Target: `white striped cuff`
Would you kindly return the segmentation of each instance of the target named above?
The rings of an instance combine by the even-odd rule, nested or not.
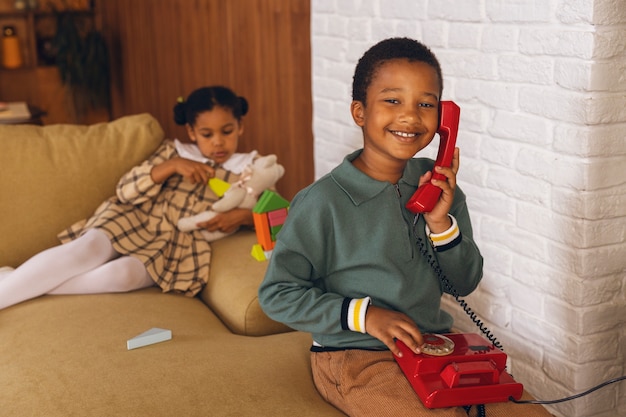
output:
[[[426,233],[429,237],[434,248],[448,245],[455,241],[459,237],[460,233],[456,219],[452,215],[448,214],[448,215],[452,222],[452,226],[447,230],[441,233],[431,233],[431,232],[427,224],[426,227]]]
[[[366,297],[361,299],[352,299],[349,304],[346,318],[348,327],[350,330],[366,334],[365,323],[365,318],[368,306],[371,304],[371,297]]]

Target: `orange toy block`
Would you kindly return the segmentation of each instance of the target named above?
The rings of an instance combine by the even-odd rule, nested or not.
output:
[[[274,246],[274,242],[271,237],[269,224],[267,214],[265,213],[257,213],[253,212],[253,217],[256,234],[258,242],[262,246],[264,250],[271,250]]]

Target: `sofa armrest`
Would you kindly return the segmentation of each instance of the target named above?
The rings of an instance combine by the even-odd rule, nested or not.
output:
[[[92,215],[95,209],[107,198],[115,195],[115,185],[124,173],[147,158],[158,148],[164,137],[164,133],[156,118],[144,113],[120,118],[111,122],[95,124],[90,126],[63,124],[45,126],[23,125],[0,125],[0,165],[2,172],[0,187],[0,265],[17,266],[33,255],[49,247],[59,245],[57,234],[74,223]]]
[[[211,243],[212,249],[212,257],[208,283],[199,295],[204,302],[226,325],[233,333],[250,336],[260,336],[285,332],[293,330],[283,324],[271,320],[262,310],[258,301],[258,288],[263,279],[268,261],[260,262],[254,259],[250,253],[253,245],[257,243],[256,234],[249,230],[243,230],[232,235]]]

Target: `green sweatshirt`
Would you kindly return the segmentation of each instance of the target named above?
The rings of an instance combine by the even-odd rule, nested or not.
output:
[[[410,159],[398,184],[374,180],[353,166],[351,162],[360,154],[360,150],[347,156],[342,163],[331,172],[297,194],[292,202],[286,222],[280,232],[263,282],[259,289],[259,300],[263,309],[270,317],[295,329],[312,333],[315,344],[327,348],[386,348],[382,342],[366,333],[365,318],[368,304],[403,312],[413,319],[422,332],[441,332],[451,329],[452,317],[439,307],[444,287],[416,244],[417,237],[422,240],[426,249],[438,262],[443,272],[461,296],[467,295],[476,288],[482,276],[483,259],[472,238],[472,230],[463,192],[457,187],[450,214],[454,224],[448,232],[430,236],[422,216],[416,217],[404,206],[417,188],[420,176],[433,166],[432,159]]]

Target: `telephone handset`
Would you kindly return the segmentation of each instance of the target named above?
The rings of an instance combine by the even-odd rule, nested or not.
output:
[[[447,167],[451,166],[456,143],[460,114],[460,109],[458,105],[452,101],[441,101],[439,110],[440,124],[438,131],[440,138],[438,154],[436,159],[435,166],[442,166]],[[429,212],[433,209],[441,194],[442,190],[429,182],[418,188],[406,205],[406,208],[415,214],[420,213]],[[445,180],[445,176],[441,174],[437,173],[433,169],[432,174],[433,179]]]

